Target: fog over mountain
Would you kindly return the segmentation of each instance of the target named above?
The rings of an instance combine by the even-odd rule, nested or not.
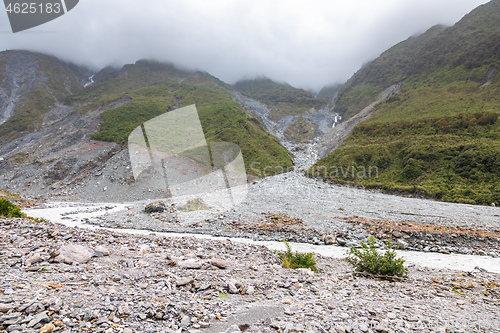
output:
[[[226,0],[203,1],[199,0],[179,1],[150,0],[146,1],[128,0],[82,0],[72,11],[53,21],[30,30],[14,34],[10,30],[6,12],[0,11],[0,49],[24,49],[53,54],[63,59],[99,68],[109,65],[120,65],[144,58],[151,58],[205,70],[231,84],[242,78],[262,75],[303,88],[318,90],[330,83],[343,82],[365,63],[375,58],[386,49],[409,36],[423,32],[435,24],[452,25],[472,9],[488,1],[482,0],[382,0],[378,1],[362,0],[348,1],[314,0],[309,2],[282,0],[271,1],[257,0],[230,1]]]

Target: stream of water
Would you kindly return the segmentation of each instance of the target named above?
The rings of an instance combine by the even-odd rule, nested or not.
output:
[[[141,202],[114,204],[92,204],[73,202],[53,202],[47,204],[45,208],[25,209],[24,212],[29,216],[42,218],[71,227],[76,227],[94,229],[105,229],[94,225],[83,223],[87,219],[95,219],[102,215],[119,211],[138,204],[142,205],[145,204]],[[405,259],[408,265],[414,265],[438,269],[452,269],[464,271],[473,271],[477,266],[490,272],[500,273],[500,258],[496,258],[485,256],[431,253],[412,251],[407,251],[397,250],[398,254]],[[290,243],[292,249],[301,252],[311,252],[325,256],[337,258],[342,258],[346,256],[346,248],[332,245],[316,245],[304,243]],[[272,241],[254,241],[250,239],[242,238],[231,238],[232,241],[250,244],[262,245],[274,250],[284,250],[285,246],[282,242]],[[221,240],[226,240],[228,237],[216,237],[209,235],[200,234],[164,233],[155,232],[155,234],[167,237],[194,237],[202,239]],[[148,234],[152,231],[131,229],[107,229],[117,232],[133,234]]]

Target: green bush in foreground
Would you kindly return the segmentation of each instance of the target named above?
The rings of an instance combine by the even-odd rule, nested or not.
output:
[[[346,261],[354,266],[355,270],[361,274],[388,280],[396,280],[408,278],[408,268],[404,266],[405,260],[396,257],[396,253],[390,242],[388,245],[388,250],[383,254],[376,249],[375,244],[375,238],[370,236],[368,244],[361,242],[361,249],[359,249],[352,247],[348,250]]]
[[[8,200],[4,198],[0,198],[0,216],[11,218],[12,217],[22,217],[22,213],[19,207],[13,204]]]
[[[282,267],[295,269],[298,268],[310,268],[312,271],[317,272],[316,264],[313,253],[299,253],[297,252],[293,253],[290,244],[286,241],[282,241],[285,243],[287,250],[284,252],[277,252],[278,256],[282,259]]]

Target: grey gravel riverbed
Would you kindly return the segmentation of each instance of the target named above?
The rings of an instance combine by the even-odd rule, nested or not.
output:
[[[107,230],[90,230],[66,227],[58,224],[2,219],[2,264],[0,310],[5,313],[0,320],[9,332],[84,332],[180,332],[184,331],[237,332],[500,332],[500,315],[499,274],[480,270],[456,271],[448,269],[432,269],[411,265],[409,281],[392,283],[353,276],[351,267],[341,260],[316,255],[320,273],[281,268],[276,254],[263,246],[247,245],[228,240],[220,241],[148,235],[122,234]],[[493,231],[499,228],[499,208],[440,203],[429,200],[393,196],[319,182],[293,172],[260,180],[250,185],[247,200],[227,212],[182,212],[165,199],[165,212],[145,213],[146,202],[122,205],[118,210],[116,203],[99,209],[104,215],[96,219],[92,208],[87,208],[90,218],[77,221],[78,209],[65,215],[68,222],[85,223],[106,227],[213,234],[229,237],[243,236],[254,239],[295,240],[301,242],[324,243],[329,233],[344,234],[346,243],[366,240],[368,234],[344,219],[353,216],[440,225],[475,227]],[[65,246],[81,245],[80,252],[92,255],[80,263],[57,259]],[[484,249],[496,257],[498,248],[496,243]],[[283,221],[279,228],[266,229],[272,222]],[[445,250],[444,239],[434,239]],[[402,241],[411,241],[409,234]]]
[[[500,332],[500,275],[477,270],[469,271],[438,270],[411,266],[409,281],[387,282],[353,276],[351,267],[341,260],[317,256],[319,271],[283,269],[279,264],[279,257],[265,247],[225,241],[202,240],[188,237],[170,238],[152,234],[139,236],[108,231],[74,228],[52,223],[35,223],[30,220],[0,218],[0,225],[0,328],[12,332],[224,332]]]
[[[264,179],[253,185],[250,190],[247,199],[237,210],[236,215],[250,219],[263,211],[273,211],[277,213],[284,213],[302,218],[308,223],[319,228],[323,227],[330,220],[337,216],[359,216],[369,218],[378,218],[399,221],[418,222],[447,225],[469,224],[489,228],[500,229],[500,208],[496,207],[456,204],[416,198],[409,198],[370,191],[344,186],[323,183],[314,179],[309,179],[298,173],[288,173]]]
[[[409,198],[319,182],[297,173],[292,172],[259,180],[249,185],[246,200],[229,210],[223,212],[206,211],[182,212],[169,200],[163,200],[166,204],[166,211],[162,213],[144,214],[144,202],[128,205],[127,209],[112,213],[107,213],[97,219],[89,219],[84,221],[101,227],[116,228],[141,229],[162,232],[192,233],[231,237],[244,237],[256,240],[284,240],[301,243],[324,244],[326,236],[331,235],[336,243],[343,246],[359,246],[361,241],[367,241],[370,233],[356,225],[347,221],[351,217],[356,217],[464,228],[473,228],[500,233],[500,208],[447,203],[425,199]],[[401,239],[398,244],[404,249],[434,252],[490,255],[494,257],[500,256],[500,241],[498,237],[489,238],[467,235],[449,235],[434,233],[418,233],[398,235]],[[280,217],[299,219],[297,223],[278,225]]]

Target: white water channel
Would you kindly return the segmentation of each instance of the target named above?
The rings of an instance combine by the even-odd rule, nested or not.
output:
[[[113,229],[103,228],[82,222],[86,219],[94,219],[102,215],[126,209],[128,207],[144,203],[126,203],[118,204],[114,203],[106,204],[93,204],[70,202],[54,202],[46,204],[46,208],[25,209],[24,212],[29,216],[42,218],[71,227],[76,227],[94,229],[105,229],[123,233],[136,234],[148,234],[152,233],[151,231],[130,229]],[[407,264],[439,269],[444,268],[465,271],[473,271],[477,266],[490,272],[500,273],[500,258],[496,258],[485,256],[431,253],[412,251],[407,251],[397,250],[398,254],[405,259]],[[315,245],[304,243],[290,243],[293,249],[299,252],[313,252],[324,256],[336,258],[343,258],[346,254],[346,248],[332,245]],[[273,250],[285,250],[284,242],[270,241],[254,241],[250,239],[242,238],[231,238],[232,241],[250,244],[263,245]],[[169,237],[193,237],[202,239],[221,240],[225,240],[229,237],[215,237],[210,235],[196,234],[168,233],[154,232],[154,234]]]

